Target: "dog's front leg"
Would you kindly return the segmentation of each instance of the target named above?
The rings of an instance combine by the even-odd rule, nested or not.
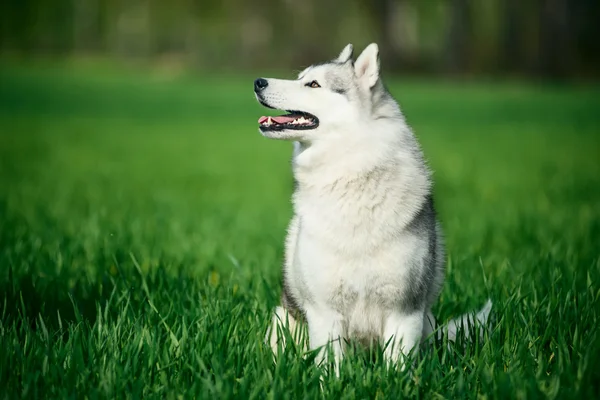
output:
[[[334,373],[339,377],[339,365],[341,361],[343,349],[342,350],[343,331],[342,316],[336,311],[326,308],[311,308],[306,310],[306,316],[308,324],[309,340],[311,350],[320,349],[315,361],[319,364],[326,360],[325,356],[327,351],[327,345],[330,344],[333,354]]]
[[[385,321],[384,330],[383,344],[387,345],[384,355],[387,362],[396,363],[401,361],[401,370],[404,370],[406,366],[406,361],[405,357],[418,345],[421,339],[423,330],[424,312],[421,310],[409,313],[395,311],[390,314]]]
[[[288,310],[281,306],[277,306],[273,315],[271,325],[268,330],[265,340],[271,347],[274,354],[277,354],[278,345],[281,340],[282,347],[286,348],[286,339],[285,335],[279,336],[283,328],[288,328],[290,334],[292,338],[298,344],[300,344],[300,326],[296,320],[288,311]]]

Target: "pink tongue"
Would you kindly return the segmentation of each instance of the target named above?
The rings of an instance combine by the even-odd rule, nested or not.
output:
[[[289,123],[295,120],[295,116],[274,116],[276,117],[271,117],[271,120],[276,123],[280,124]],[[267,121],[269,117],[263,116],[258,120],[259,125]]]

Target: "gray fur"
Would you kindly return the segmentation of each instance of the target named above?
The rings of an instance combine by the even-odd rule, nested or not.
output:
[[[420,340],[434,329],[430,310],[439,295],[444,277],[444,242],[434,206],[431,175],[417,140],[407,124],[398,104],[385,87],[379,75],[378,47],[372,43],[352,62],[352,46],[347,46],[335,60],[309,67],[294,81],[270,79],[268,87],[256,94],[260,102],[272,108],[301,111],[317,118],[319,123],[302,130],[285,126],[276,132],[271,129],[260,130],[268,138],[294,141],[292,166],[295,186],[293,198],[294,214],[288,229],[283,276],[283,294],[275,318],[289,314],[308,323],[310,347],[315,349],[333,341],[335,361],[337,366],[343,351],[340,339],[392,341],[392,347],[385,350],[386,359],[396,362],[419,344]],[[276,347],[277,338],[272,329],[269,340]],[[317,81],[321,87],[311,87],[311,81]]]
[[[423,265],[415,266],[412,268],[410,290],[405,299],[406,302],[404,306],[414,310],[422,308],[429,308],[433,303],[439,294],[445,265],[442,239],[437,220],[437,214],[434,207],[433,196],[430,194],[426,199],[421,209],[406,229],[414,235],[422,238],[427,243],[428,249],[427,255],[422,261]]]

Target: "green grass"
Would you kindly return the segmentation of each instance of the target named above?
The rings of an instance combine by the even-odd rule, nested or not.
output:
[[[0,385],[2,398],[314,398],[320,396],[319,370],[290,347],[275,365],[263,339],[272,308],[278,303],[283,236],[291,213],[290,144],[265,140],[257,132],[256,119],[263,112],[252,97],[252,77],[191,76],[168,79],[147,73],[98,71],[82,68],[3,67],[0,72]],[[379,354],[371,364],[361,352],[343,361],[341,380],[324,377],[323,395],[329,398],[598,398],[600,375],[600,90],[593,88],[388,81],[420,140],[435,175],[436,202],[447,238],[448,276],[435,312],[442,320],[481,306],[489,296],[494,302],[494,321],[485,342],[427,347],[421,353],[412,376],[385,368]]]

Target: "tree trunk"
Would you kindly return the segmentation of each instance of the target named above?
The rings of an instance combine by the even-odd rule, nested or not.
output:
[[[541,76],[548,78],[562,78],[566,76],[569,67],[568,62],[570,57],[569,44],[570,40],[569,33],[569,8],[566,0],[543,0],[539,9],[540,28],[538,62],[538,71]]]
[[[401,42],[404,38],[393,36],[396,29],[395,25],[402,22],[397,19],[397,11],[402,9],[403,3],[407,0],[364,0],[362,4],[376,32],[378,45],[380,49],[380,53],[385,54],[386,60],[386,64],[392,69],[397,69],[402,68],[404,58],[402,52],[404,46],[395,44]]]
[[[470,63],[472,22],[472,19],[470,6],[468,0],[451,0],[449,13],[450,17],[446,62],[446,68],[449,73],[463,73],[467,71]]]
[[[503,12],[501,36],[501,42],[499,66],[503,72],[515,73],[519,70],[526,70],[527,66],[523,64],[525,61],[522,56],[523,42],[523,32],[521,28],[521,21],[519,9],[520,0],[503,0]]]

